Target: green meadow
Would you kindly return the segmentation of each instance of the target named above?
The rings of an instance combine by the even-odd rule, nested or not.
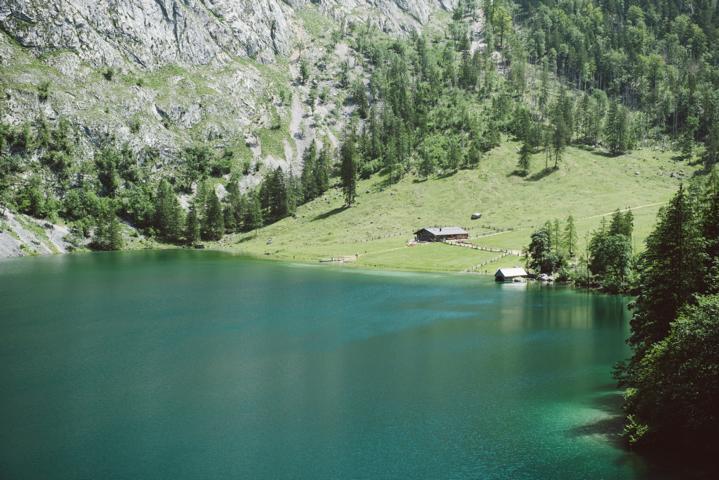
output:
[[[485,156],[477,169],[460,171],[452,175],[425,179],[407,176],[394,185],[388,185],[384,176],[378,176],[359,182],[357,204],[345,209],[340,189],[332,189],[324,196],[299,208],[296,215],[251,233],[228,236],[211,247],[272,259],[314,262],[340,257],[357,256],[352,265],[389,269],[452,272],[474,271],[491,273],[496,267],[522,265],[525,259],[517,255],[528,243],[533,229],[556,218],[563,222],[570,214],[574,217],[579,235],[581,252],[589,234],[600,225],[601,219],[619,209],[631,208],[635,217],[634,249],[640,250],[655,221],[657,211],[675,192],[681,180],[677,177],[689,178],[697,167],[678,160],[675,152],[652,149],[642,149],[614,158],[598,152],[569,147],[558,170],[545,170],[545,157],[541,152],[533,156],[530,173],[523,177],[515,174],[518,144],[506,142]],[[414,231],[425,226],[461,226],[469,231],[471,243],[490,249],[508,250],[511,255],[502,256],[502,252],[474,250],[441,244],[408,246]],[[469,220],[472,212],[481,212],[480,220]]]

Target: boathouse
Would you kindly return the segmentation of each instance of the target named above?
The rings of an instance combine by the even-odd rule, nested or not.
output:
[[[523,268],[516,267],[512,268],[501,268],[496,271],[495,276],[495,280],[501,282],[513,281],[516,278],[524,278],[528,276],[527,272]]]
[[[417,241],[424,242],[441,242],[449,240],[467,240],[469,236],[468,232],[459,227],[426,227],[414,232]]]

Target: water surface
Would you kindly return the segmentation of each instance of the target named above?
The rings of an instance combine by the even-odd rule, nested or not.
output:
[[[495,284],[490,278],[442,275],[385,274],[254,261],[212,252],[169,251],[78,255],[0,262],[0,478],[14,479],[141,478],[205,479],[214,478],[263,479],[541,479],[658,478],[658,472],[616,445],[619,397],[610,376],[612,364],[628,355],[624,342],[628,332],[626,299],[555,288]]]

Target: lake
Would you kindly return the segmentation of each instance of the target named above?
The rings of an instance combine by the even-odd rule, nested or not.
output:
[[[618,444],[620,395],[611,378],[612,365],[629,354],[624,340],[628,334],[627,299],[539,285],[495,284],[490,277],[392,273],[256,261],[216,252],[176,251],[87,254],[0,261],[0,477],[10,479],[128,479],[151,478],[194,479],[601,479],[670,478]]]

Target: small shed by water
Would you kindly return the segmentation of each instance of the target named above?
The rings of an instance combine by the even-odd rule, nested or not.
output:
[[[429,242],[440,242],[450,240],[467,240],[469,236],[468,232],[459,227],[426,227],[415,232],[416,241]]]
[[[495,280],[501,282],[512,281],[516,278],[526,278],[528,275],[526,271],[523,268],[516,267],[512,268],[501,268],[496,271],[495,276]]]

